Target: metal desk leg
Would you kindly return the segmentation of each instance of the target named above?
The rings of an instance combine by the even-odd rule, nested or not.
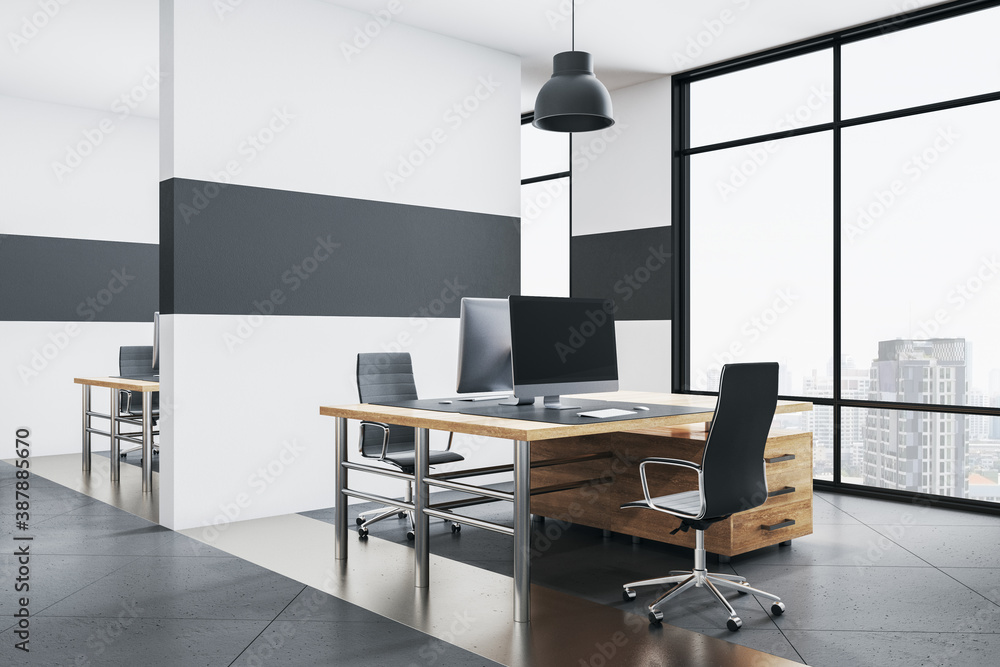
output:
[[[334,476],[335,496],[334,520],[335,532],[335,560],[347,560],[347,497],[343,492],[348,483],[348,470],[342,465],[347,459],[347,419],[342,417],[335,417],[335,472]]]
[[[429,504],[429,487],[425,484],[425,480],[429,473],[429,430],[425,428],[417,428],[415,442],[415,495],[414,499],[415,511],[415,584],[417,588],[429,588],[429,516],[423,512]]]
[[[121,390],[112,388],[111,391],[110,422],[111,456],[111,482],[118,482],[120,479],[120,441],[118,436],[119,432],[118,412]]]
[[[91,471],[91,420],[90,416],[91,408],[91,385],[82,385],[82,471],[88,473]]]
[[[145,493],[151,492],[152,468],[152,457],[153,453],[152,440],[152,418],[151,413],[152,393],[143,393],[142,419],[142,492]]]
[[[530,619],[530,442],[517,440],[514,444],[514,547],[514,620],[518,623],[527,623]]]

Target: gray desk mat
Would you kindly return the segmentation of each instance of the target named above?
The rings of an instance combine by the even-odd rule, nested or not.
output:
[[[428,399],[397,401],[370,401],[374,405],[380,405],[503,418],[558,424],[573,425],[613,421],[631,420],[707,412],[705,408],[652,404],[640,404],[649,407],[649,411],[637,411],[633,414],[607,418],[579,417],[577,412],[613,408],[631,410],[640,403],[604,401],[588,399],[562,399],[567,403],[581,408],[566,410],[551,410],[539,404],[523,406],[505,406],[497,404],[503,399],[473,402],[465,401],[454,399]],[[452,403],[441,403],[446,400]]]

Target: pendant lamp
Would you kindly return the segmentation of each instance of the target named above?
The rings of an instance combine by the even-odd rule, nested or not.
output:
[[[557,53],[553,58],[553,75],[540,89],[535,104],[533,126],[543,130],[561,132],[585,132],[607,128],[614,124],[611,98],[606,88],[594,75],[591,53],[575,50],[575,0],[572,7],[572,51]]]

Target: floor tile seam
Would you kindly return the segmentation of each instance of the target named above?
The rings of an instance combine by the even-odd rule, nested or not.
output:
[[[222,622],[246,622],[261,623],[268,627],[271,623],[270,616],[248,617],[219,617],[156,615],[145,616],[135,616],[137,620],[153,621],[157,620],[172,621]],[[31,618],[52,619],[60,619],[75,618],[90,619],[111,620],[119,618],[120,612],[109,616],[93,614],[82,615],[78,614],[32,614]]]
[[[378,618],[372,619],[358,620],[340,619],[297,619],[291,618],[277,619],[273,622],[306,623],[321,624],[328,624],[332,623],[352,626],[362,624],[383,624],[400,625],[408,629],[415,630],[423,634],[427,634],[422,631],[402,623],[391,618],[361,607],[358,608]],[[337,599],[348,603],[357,606],[345,600]]]
[[[1000,602],[995,601],[967,584],[959,580],[949,573],[944,571],[944,568],[937,568],[943,575],[948,577],[958,584],[964,587],[968,590],[983,598],[987,602],[999,608],[1000,608]],[[985,568],[962,568],[965,569],[987,569]],[[959,569],[957,568],[947,568],[950,569]]]
[[[938,569],[938,567],[926,559],[918,555],[910,549],[907,548],[891,537],[873,527],[876,525],[887,525],[891,526],[899,524],[870,524],[862,521],[862,524],[886,539],[910,555],[927,564],[927,566]]]
[[[793,643],[784,631],[778,626],[778,631],[788,644],[798,658],[803,664],[808,665],[808,661],[805,657]]]
[[[771,614],[758,597],[754,596],[755,601],[767,617],[772,626],[777,630],[802,662],[804,664],[808,664],[806,660],[785,633],[775,620],[775,616]],[[737,576],[744,576],[737,571],[734,565],[730,561],[729,566]],[[752,586],[755,585],[749,579],[745,577],[746,581]],[[752,593],[747,594],[752,595]]]
[[[135,561],[139,557],[134,557],[124,563],[119,567],[74,591],[46,606],[40,610],[31,614],[31,616],[37,616],[44,613],[47,610],[69,598],[84,591],[85,590],[110,576],[119,572],[122,568],[126,567]]]
[[[997,631],[985,630],[980,631],[972,630],[957,630],[949,631],[927,630],[888,630],[874,629],[870,630],[854,629],[839,629],[835,628],[825,629],[797,628],[789,628],[786,632],[795,633],[822,633],[845,634],[888,634],[895,635],[899,634],[906,635],[981,635],[992,636],[997,635]]]
[[[950,523],[916,523],[906,524],[906,528],[939,528],[943,527],[952,528],[988,528],[1000,529],[1000,522],[996,526],[980,523],[958,524],[950,521]],[[893,523],[886,523],[872,522],[869,524],[864,524],[871,527],[878,526],[893,526],[900,525],[899,522]]]
[[[861,566],[852,564],[781,563],[777,562],[767,563],[756,563],[746,563],[754,567],[773,568],[780,568],[784,569],[791,568],[834,568],[849,569],[853,570],[869,568],[880,568],[912,569],[923,571],[930,569],[941,569],[933,565],[884,565],[874,564]]]
[[[34,526],[41,525],[47,522],[88,506],[94,504],[97,500],[83,494],[78,494],[91,501],[84,504],[62,512],[54,514],[48,513],[40,514],[46,518],[36,522],[29,520],[29,525]],[[0,517],[7,516],[7,513],[0,513]],[[11,512],[9,516],[14,517],[15,513]]]
[[[240,658],[267,630],[271,625],[275,623],[278,617],[288,609],[288,607],[309,587],[303,583],[302,587],[289,601],[260,631],[235,657],[230,664],[230,667],[236,663]]]

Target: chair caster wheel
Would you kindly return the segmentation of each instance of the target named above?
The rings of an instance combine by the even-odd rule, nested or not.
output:
[[[663,619],[663,615],[662,611],[656,610],[649,612],[648,616],[650,624],[657,625],[661,624]]]
[[[359,528],[358,533],[359,539],[367,539],[369,532],[367,528]]]
[[[360,517],[357,517],[356,520],[356,525],[361,526],[365,522],[364,518]]]
[[[738,617],[731,617],[727,622],[727,626],[729,630],[734,632],[739,630],[742,626],[742,620]]]
[[[623,600],[627,602],[632,601],[636,599],[636,591],[625,588],[622,594]]]
[[[411,531],[407,531],[406,536],[407,540],[410,541],[414,541],[415,539],[415,535],[414,531],[410,530]]]
[[[397,518],[402,519],[406,518],[406,516],[407,516],[405,512],[402,511],[397,513]]]
[[[772,614],[776,616],[781,615],[785,610],[785,606],[783,602],[778,601],[773,603],[771,607]]]
[[[127,454],[125,453],[123,453],[119,455],[120,457],[120,459],[125,459],[127,458]]]
[[[747,590],[737,589],[739,595],[744,596],[749,594]],[[749,586],[748,582],[741,585],[747,587]]]
[[[459,533],[461,530],[461,525],[457,523],[452,523],[451,528],[452,533]]]

